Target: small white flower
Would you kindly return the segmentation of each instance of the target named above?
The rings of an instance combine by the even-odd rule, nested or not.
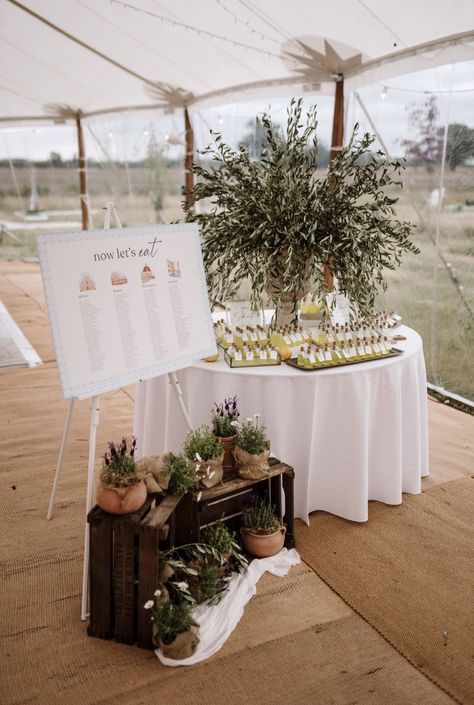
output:
[[[252,422],[252,417],[247,417],[246,421],[250,423]]]
[[[161,590],[158,589],[154,592],[154,596],[157,597],[161,596]]]
[[[260,418],[261,414],[259,413],[255,413],[254,416],[255,420],[258,420]]]
[[[153,600],[149,600],[144,604],[144,608],[146,609],[150,609],[154,606],[154,602]]]
[[[187,590],[189,586],[187,582],[183,581],[176,583],[176,587],[181,590]]]
[[[199,453],[196,452],[195,454],[195,458],[198,462],[202,462],[202,459]]]
[[[232,426],[238,426],[238,421],[234,421],[236,420],[230,422]]]

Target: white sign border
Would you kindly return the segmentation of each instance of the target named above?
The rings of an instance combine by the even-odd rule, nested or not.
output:
[[[158,224],[154,226],[119,228],[107,230],[82,231],[69,233],[61,233],[41,234],[37,236],[37,244],[46,299],[57,358],[57,362],[64,399],[76,398],[84,399],[156,376],[181,369],[202,358],[216,353],[216,347],[201,248],[200,244],[199,227],[197,223],[179,223],[170,225]],[[200,276],[200,289],[205,307],[209,309],[208,324],[209,337],[214,344],[196,353],[181,356],[134,370],[130,372],[106,378],[100,382],[73,387],[68,379],[67,368],[62,342],[51,276],[49,269],[46,245],[51,242],[79,241],[95,240],[99,237],[121,238],[132,235],[168,233],[175,233],[177,229],[193,231],[196,235],[194,241],[198,256]]]

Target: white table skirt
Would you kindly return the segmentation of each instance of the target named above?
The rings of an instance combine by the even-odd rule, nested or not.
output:
[[[269,432],[272,454],[295,468],[295,516],[307,521],[310,511],[323,510],[350,520],[362,522],[368,520],[368,500],[376,500],[389,504],[401,504],[403,492],[416,494],[421,492],[421,477],[428,474],[427,398],[425,368],[421,337],[406,326],[398,330],[408,338],[396,345],[405,351],[401,356],[314,372],[304,372],[283,364],[279,367],[231,369],[222,359],[215,363],[197,362],[177,374],[193,427],[209,422],[214,401],[221,402],[225,397],[237,395],[240,413],[243,418],[259,412]],[[166,375],[137,384],[134,430],[140,455],[169,451],[179,452],[186,435],[186,424]]]

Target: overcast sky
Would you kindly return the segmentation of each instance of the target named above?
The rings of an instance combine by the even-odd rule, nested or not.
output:
[[[474,62],[470,61],[392,79],[383,83],[362,88],[359,94],[382,138],[393,155],[402,155],[401,140],[411,135],[408,116],[411,103],[424,103],[432,91],[436,93],[440,114],[440,122],[460,122],[474,128]],[[139,118],[101,119],[84,123],[88,157],[105,161],[109,158],[124,161],[144,158],[152,130],[170,158],[182,156],[182,146],[174,144],[183,140],[182,114],[153,117],[148,113]],[[228,142],[236,146],[244,133],[248,132],[247,123],[255,120],[255,116],[269,106],[273,119],[277,122],[284,123],[290,96],[273,100],[252,101],[228,104],[215,108],[192,112],[197,148],[206,147],[210,140],[209,128],[220,131]],[[71,126],[31,126],[24,128],[0,128],[0,158],[21,157],[32,160],[47,159],[52,151],[57,152],[65,159],[71,158],[77,151],[75,129]],[[329,96],[315,94],[305,98],[305,106],[317,104],[319,121],[319,139],[329,146],[332,123],[333,101]],[[350,94],[346,109],[346,132],[352,129],[355,122],[360,122],[363,130],[373,131],[354,95]]]

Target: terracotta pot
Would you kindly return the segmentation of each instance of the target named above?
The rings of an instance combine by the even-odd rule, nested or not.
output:
[[[283,526],[271,534],[257,534],[243,527],[240,528],[244,546],[248,553],[258,558],[268,557],[276,554],[282,549],[285,539],[286,527]]]
[[[236,435],[226,437],[217,437],[224,450],[223,466],[224,472],[232,470],[235,466],[234,454],[233,454],[235,442]]]
[[[100,484],[96,496],[96,502],[100,508],[109,513],[114,514],[125,514],[133,512],[142,507],[147,497],[147,489],[143,480],[136,484],[122,489]]]

